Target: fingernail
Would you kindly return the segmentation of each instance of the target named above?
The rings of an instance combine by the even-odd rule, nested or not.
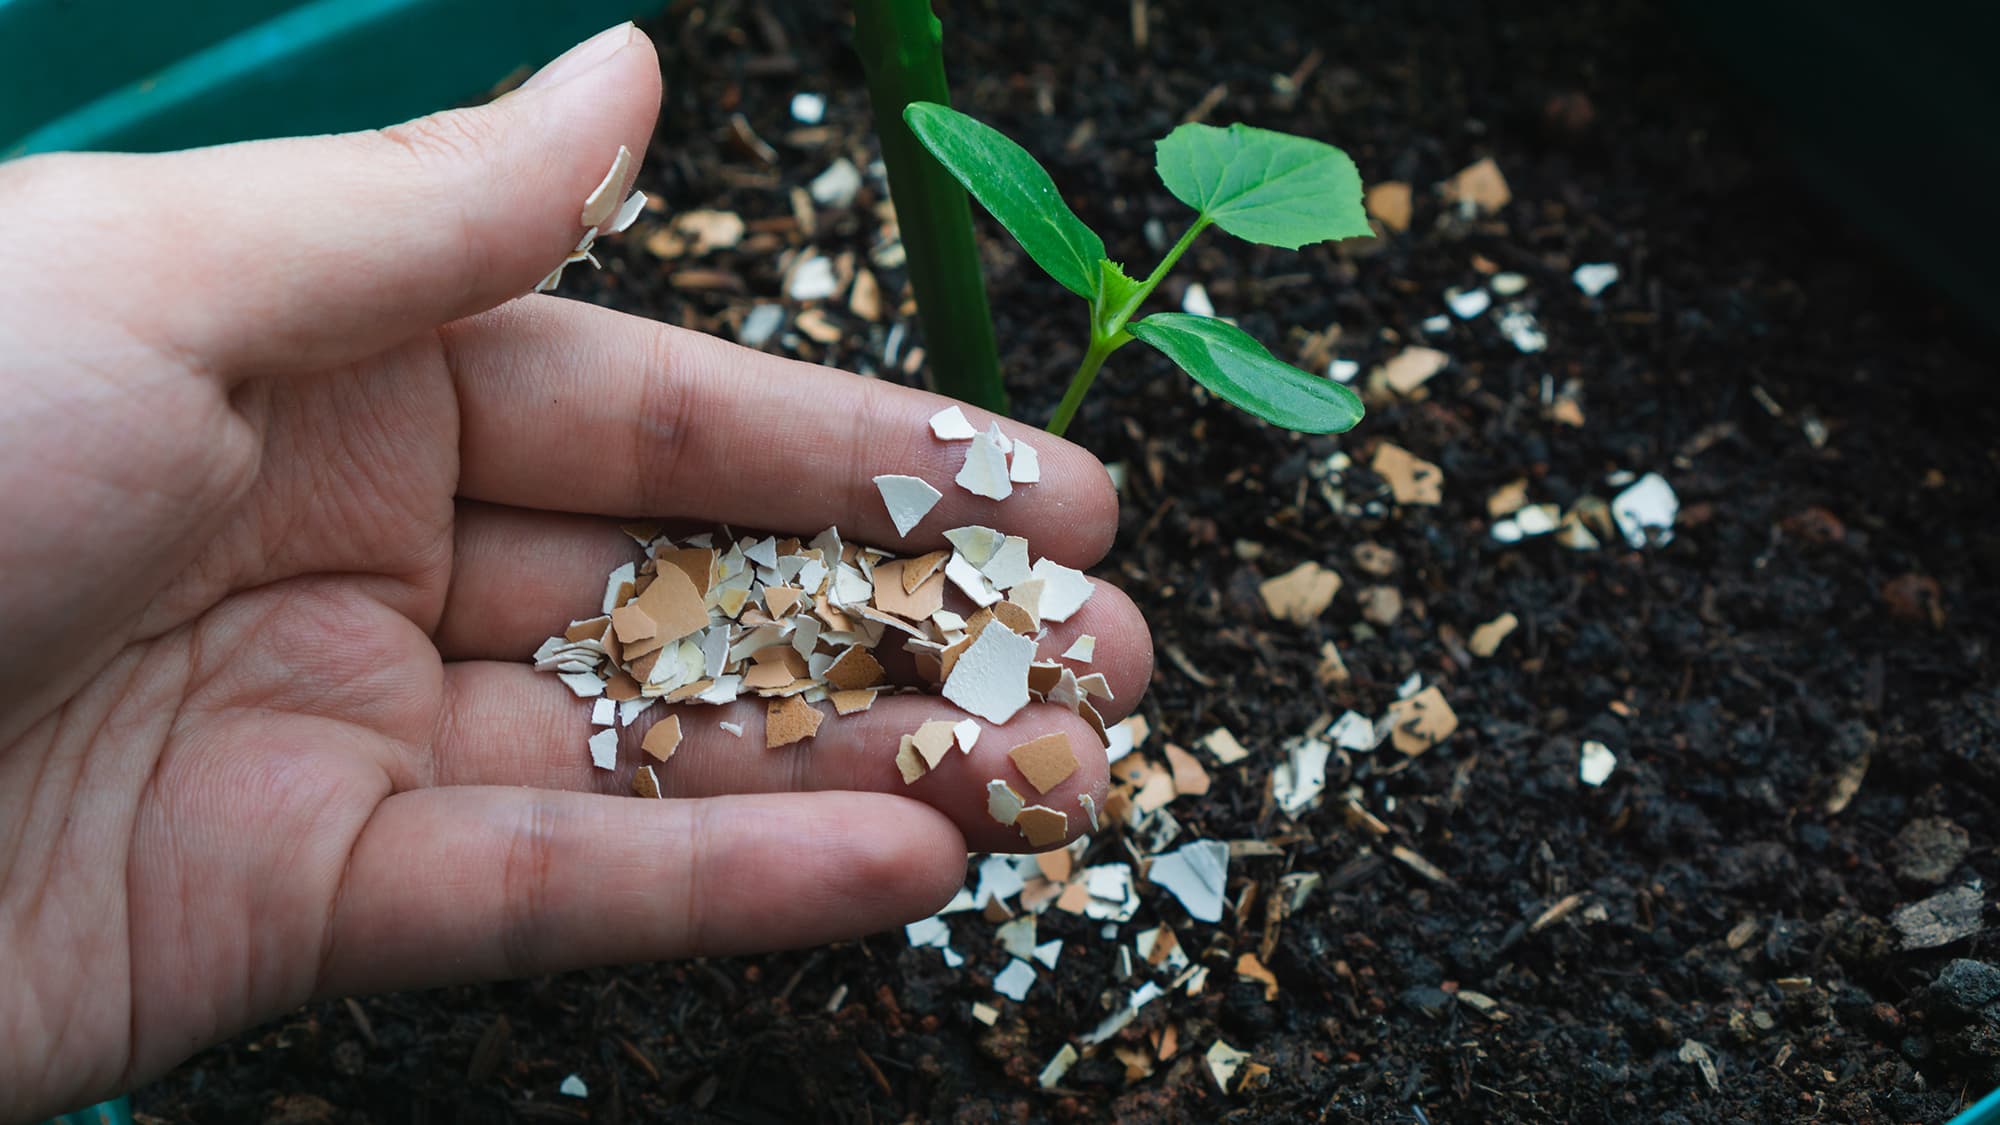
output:
[[[636,29],[632,21],[626,21],[603,31],[576,45],[549,63],[523,83],[522,89],[547,87],[573,79],[595,68],[632,42]]]

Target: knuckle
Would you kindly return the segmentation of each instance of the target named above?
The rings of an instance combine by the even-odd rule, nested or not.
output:
[[[650,376],[641,380],[631,455],[633,482],[632,494],[647,515],[670,515],[668,499],[675,491],[684,453],[693,441],[698,399],[690,380],[679,373],[682,343],[678,332],[662,327],[647,334],[640,368]]]
[[[423,165],[439,162],[455,162],[478,158],[492,149],[496,134],[485,115],[473,111],[454,110],[428,115],[375,131],[378,138]]]
[[[456,279],[460,299],[469,298],[496,267],[493,233],[476,204],[470,205],[460,196],[482,165],[490,164],[501,148],[497,127],[491,116],[474,110],[454,110],[426,116],[362,135],[372,140],[375,152],[385,147],[401,165],[397,177],[420,207],[433,216],[439,225],[435,236],[440,260],[457,264],[448,276]]]
[[[723,854],[717,835],[720,828],[714,817],[712,802],[692,802],[685,823],[685,839],[682,857],[684,906],[678,952],[685,956],[700,956],[711,951],[709,857]]]
[[[538,794],[522,809],[501,868],[503,913],[498,925],[499,950],[504,971],[513,978],[537,974],[549,960],[549,903],[556,858],[556,820],[549,802]]]

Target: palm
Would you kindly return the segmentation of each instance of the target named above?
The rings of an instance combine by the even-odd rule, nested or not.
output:
[[[577,200],[602,173],[574,155],[643,145],[659,97],[653,57],[630,35],[584,76],[380,135],[278,142],[159,157],[73,157],[0,166],[1,287],[0,376],[0,931],[0,1035],[0,1120],[51,1112],[145,1079],[197,1047],[312,996],[825,941],[928,914],[960,884],[965,850],[1014,850],[1020,838],[985,817],[983,779],[1005,775],[1007,748],[1053,729],[1092,745],[1081,719],[1056,706],[1034,705],[974,751],[905,788],[892,761],[899,735],[954,712],[934,696],[889,696],[803,745],[770,752],[722,734],[720,717],[762,730],[757,707],[683,716],[688,738],[660,777],[667,801],[624,798],[642,729],[626,730],[619,772],[591,769],[578,701],[524,660],[544,635],[596,606],[607,570],[636,556],[618,517],[675,516],[809,534],[835,523],[850,537],[915,549],[943,546],[941,529],[974,522],[1033,536],[1035,552],[1080,567],[1101,557],[1115,528],[1115,498],[1093,457],[1040,434],[1043,481],[1000,506],[953,489],[912,537],[898,537],[869,480],[882,472],[949,481],[957,458],[924,438],[934,396],[733,348],[717,341],[552,297],[510,301],[574,244]],[[1050,655],[1090,632],[1123,715],[1146,687],[1151,647],[1131,603],[1105,589],[1042,643]],[[1106,784],[1103,758],[1086,754],[1078,773],[1044,797],[1057,806]],[[309,200],[259,189],[275,177],[305,185]],[[45,279],[42,262],[91,263]]]
[[[193,1035],[205,1039],[307,998],[321,982],[344,868],[365,825],[387,796],[431,780],[438,767],[431,752],[445,693],[444,669],[431,638],[447,598],[456,471],[455,401],[434,339],[367,365],[269,388],[187,438],[218,458],[241,458],[240,444],[213,426],[247,427],[261,448],[259,478],[240,499],[225,495],[241,467],[213,464],[211,495],[193,497],[191,510],[214,513],[215,530],[194,543],[150,545],[169,557],[190,546],[193,561],[138,613],[135,632],[67,706],[43,718],[0,753],[0,823],[59,820],[62,830],[41,842],[61,864],[36,895],[0,903],[0,927],[75,951],[40,982],[48,994],[85,998],[69,1015],[96,1036],[124,1040],[125,1073],[91,1076],[116,1083],[172,1062]],[[63,1048],[66,1036],[8,1044],[11,1056]],[[0,870],[21,870],[23,843],[0,855]],[[129,988],[105,967],[130,965]]]

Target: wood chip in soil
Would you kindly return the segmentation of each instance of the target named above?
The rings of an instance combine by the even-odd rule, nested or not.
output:
[[[1340,575],[1312,561],[1305,561],[1281,575],[1266,580],[1259,584],[1258,591],[1268,612],[1275,618],[1297,625],[1309,625],[1328,608],[1343,583]]]

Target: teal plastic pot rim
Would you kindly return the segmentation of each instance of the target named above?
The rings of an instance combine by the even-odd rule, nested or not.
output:
[[[11,79],[26,84],[64,84],[97,92],[43,120],[11,120],[0,135],[0,159],[51,151],[92,150],[159,151],[267,137],[347,131],[385,125],[479,98],[511,74],[541,64],[589,35],[623,20],[647,18],[665,7],[665,0],[582,0],[556,5],[543,0],[235,0],[250,24],[141,73],[118,72],[66,48],[91,16],[66,4],[39,4],[6,11],[10,0],[0,0]],[[103,0],[113,6],[137,0]]]

